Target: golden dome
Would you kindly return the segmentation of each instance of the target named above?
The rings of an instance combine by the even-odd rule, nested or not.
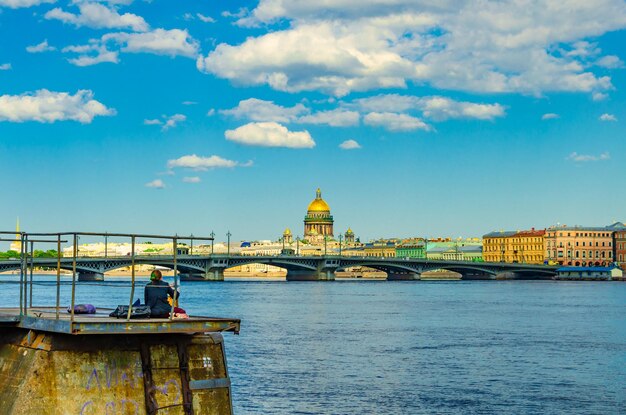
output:
[[[316,194],[316,198],[309,204],[308,208],[308,212],[330,212],[330,208],[328,204],[321,198],[321,191],[318,187]]]
[[[283,235],[291,235],[292,233],[290,229],[288,228],[287,227],[284,231]]]

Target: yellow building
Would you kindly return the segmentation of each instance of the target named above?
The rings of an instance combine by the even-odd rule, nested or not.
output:
[[[537,230],[533,229],[524,231],[502,231],[492,232],[483,236],[483,260],[486,262],[495,262],[518,263],[541,264],[544,262],[544,242],[545,230]]]

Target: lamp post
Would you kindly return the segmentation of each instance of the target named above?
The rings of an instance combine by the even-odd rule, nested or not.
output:
[[[424,257],[427,261],[428,257],[428,236],[426,236],[424,242],[425,242],[424,247],[425,245],[424,256]]]
[[[324,235],[324,256],[328,255],[327,254],[327,237],[328,236]]]
[[[105,259],[109,258],[108,257],[108,234],[105,234]]]
[[[299,246],[300,238],[298,235],[296,238],[296,255],[299,256]]]
[[[339,256],[341,256],[342,252],[342,234],[340,234],[339,237]]]
[[[230,238],[232,235],[229,230],[226,235],[227,237],[227,256],[230,256]]]
[[[214,239],[215,235],[214,231],[211,231],[210,235],[212,239],[211,240],[211,255],[213,255],[214,251]]]
[[[285,237],[283,237],[285,236],[281,237],[282,245],[282,249],[281,253],[284,253],[285,247]]]

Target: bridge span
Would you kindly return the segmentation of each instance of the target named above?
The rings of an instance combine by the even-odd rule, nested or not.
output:
[[[334,281],[336,272],[353,267],[367,267],[386,272],[389,280],[420,280],[422,273],[439,269],[460,273],[463,279],[550,279],[556,275],[557,266],[512,263],[498,263],[406,258],[336,256],[297,256],[293,255],[263,256],[217,255],[162,255],[134,256],[134,263],[138,265],[145,264],[178,270],[182,278],[205,281],[224,281],[224,270],[234,267],[251,264],[265,264],[287,269],[287,281]],[[129,256],[123,257],[77,257],[75,266],[80,281],[94,281],[103,280],[105,272],[131,266],[133,259]],[[32,263],[34,267],[57,268],[57,258],[33,258]],[[20,269],[20,260],[0,261],[0,272]],[[75,260],[71,257],[61,257],[60,269],[73,271]]]

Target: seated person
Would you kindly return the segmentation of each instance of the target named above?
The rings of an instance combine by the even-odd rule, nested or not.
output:
[[[149,306],[151,310],[151,317],[164,318],[168,318],[171,310],[171,306],[168,302],[168,297],[171,297],[173,301],[179,297],[179,293],[174,291],[169,285],[169,284],[162,280],[162,274],[160,270],[155,270],[151,273],[150,278],[151,282],[146,285],[144,291],[144,295],[145,305]]]

